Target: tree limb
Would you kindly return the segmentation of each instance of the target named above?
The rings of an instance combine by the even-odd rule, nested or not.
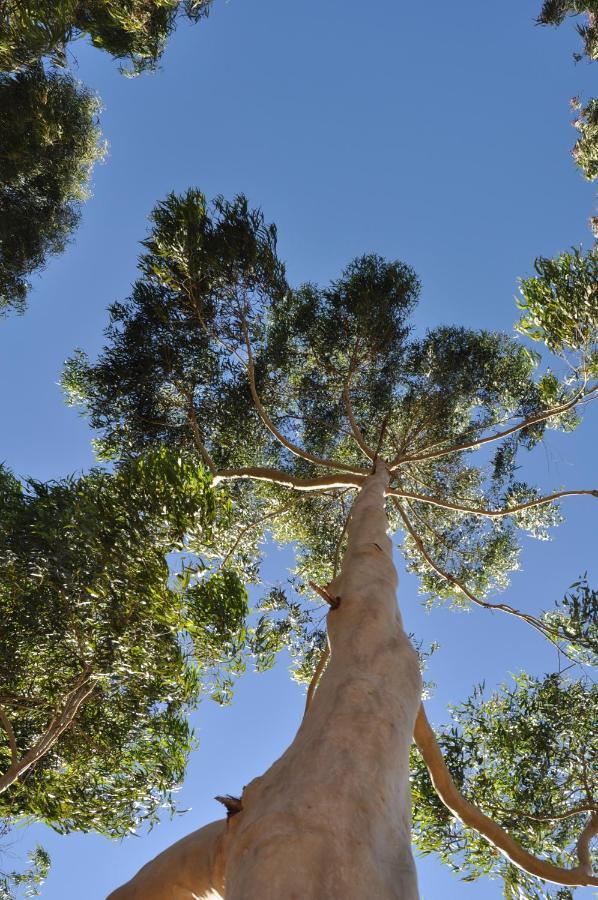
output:
[[[86,701],[93,691],[96,683],[92,678],[89,670],[85,670],[76,681],[72,689],[67,694],[64,700],[62,708],[53,718],[43,733],[29,750],[20,759],[16,759],[5,773],[0,778],[0,793],[4,792],[9,787],[51,749],[65,730],[69,727],[82,704]]]
[[[474,440],[447,448],[436,450],[425,451],[407,456],[396,456],[389,467],[393,470],[404,463],[413,462],[419,462],[439,458],[454,453],[476,448],[488,443],[498,440],[525,428],[561,414],[572,408],[584,399],[592,399],[598,390],[598,384],[586,391],[580,393],[565,403],[536,414],[509,428],[495,433],[484,438]]]
[[[360,488],[367,474],[339,474],[327,475],[311,478],[295,476],[281,469],[257,466],[235,468],[222,469],[217,472],[214,478],[215,485],[223,481],[241,479],[252,479],[277,484],[300,491],[314,491],[327,490],[331,488],[342,488],[351,487]]]
[[[598,832],[598,814],[594,813],[580,836],[577,847],[579,865],[571,869],[563,868],[529,854],[495,822],[462,796],[453,781],[422,705],[419,710],[414,731],[415,742],[427,767],[435,790],[446,807],[464,826],[475,830],[506,857],[513,864],[527,873],[553,883],[574,886],[598,885],[598,877],[592,876],[588,849],[589,841]]]
[[[366,457],[374,462],[376,453],[369,447],[357,422],[354,415],[350,394],[350,384],[355,370],[356,358],[358,343],[357,343],[352,355],[349,371],[343,387],[343,400],[353,436],[356,442]]]
[[[393,498],[398,510],[407,530],[413,539],[420,553],[431,568],[449,583],[458,588],[470,601],[483,608],[503,611],[520,619],[529,624],[545,636],[553,639],[562,637],[557,630],[550,627],[536,617],[521,611],[507,604],[484,601],[475,595],[459,580],[440,567],[429,555],[421,538],[414,528],[399,502],[397,498]]]
[[[548,504],[561,497],[587,495],[598,498],[598,490],[593,489],[567,490],[560,491],[513,506],[494,510],[467,506],[459,503],[453,503],[447,500],[435,497],[402,490],[399,488],[386,491],[388,495],[394,496],[429,504],[437,507],[454,510],[459,512],[493,518],[508,516],[521,511],[541,505]]]

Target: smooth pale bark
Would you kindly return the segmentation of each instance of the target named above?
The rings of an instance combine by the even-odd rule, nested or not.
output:
[[[106,900],[215,900],[223,896],[222,838],[226,828],[226,820],[218,820],[192,833],[165,850],[142,868],[131,881],[111,893]]]
[[[340,605],[327,615],[331,657],[312,703],[290,748],[264,775],[251,782],[242,794],[242,811],[230,817],[217,853],[222,853],[225,900],[320,900],[324,897],[355,900],[418,900],[416,872],[411,847],[411,805],[409,779],[409,749],[422,693],[418,659],[403,628],[396,601],[397,574],[393,564],[384,497],[389,481],[388,469],[382,464],[367,478],[355,502],[347,530],[348,545],[339,576],[326,588],[333,597],[340,597]],[[178,856],[167,851],[143,869],[131,883],[110,896],[116,900],[189,900],[189,886],[179,886]],[[202,896],[199,883],[191,890]],[[195,840],[195,853],[203,853]],[[186,849],[194,845],[193,835]]]

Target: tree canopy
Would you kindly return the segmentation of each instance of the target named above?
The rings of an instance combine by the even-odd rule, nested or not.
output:
[[[109,53],[112,57],[122,62],[131,74],[156,67],[166,42],[181,16],[194,23],[207,14],[212,0],[106,0],[100,3],[89,0],[30,0],[26,4],[16,0],[6,0],[0,13],[0,70],[11,71],[31,65],[45,57],[61,62],[68,44],[81,36],[87,35],[94,46]]]
[[[313,672],[323,640],[311,623],[310,583],[333,578],[344,536],[350,491],[361,484],[371,461],[382,455],[392,468],[390,524],[403,532],[403,551],[430,602],[474,603],[519,617],[581,660],[596,650],[591,595],[537,616],[490,599],[517,566],[521,530],[543,539],[561,517],[556,501],[567,494],[597,494],[592,490],[557,491],[544,497],[517,476],[519,453],[536,445],[547,428],[573,429],[579,422],[579,406],[595,396],[596,305],[592,255],[571,254],[554,261],[539,261],[535,278],[522,282],[522,330],[571,361],[562,376],[538,369],[539,358],[507,335],[444,326],[415,337],[409,322],[420,286],[410,266],[373,256],[358,257],[328,288],[310,284],[291,288],[276,254],[276,233],[259,211],[251,211],[244,197],[208,204],[201,192],[191,191],[157,205],[130,299],[112,306],[106,346],[96,364],[79,354],[70,361],[64,380],[73,400],[84,402],[100,435],[99,446],[108,458],[127,459],[157,446],[185,449],[207,466],[232,499],[234,525],[222,539],[222,552],[248,575],[257,572],[260,538],[268,528],[277,541],[297,542],[298,560],[294,583],[299,602],[281,596],[265,603],[262,631],[275,649],[288,641],[299,657],[298,677]],[[548,706],[542,691],[565,692],[554,701],[566,703],[569,692],[589,712],[596,704],[581,683],[537,682],[523,676],[516,693],[501,694],[480,712],[472,700],[463,707],[467,727],[453,739],[461,758],[459,773],[472,768],[473,743],[509,715],[520,730],[526,703]],[[485,776],[505,810],[522,803],[530,789],[523,771],[500,787],[492,773],[505,770],[506,742]],[[448,834],[446,813],[435,819],[421,799],[421,845],[451,856],[445,848],[465,846]],[[584,718],[560,720],[556,711],[550,720],[554,742],[584,741]],[[554,823],[529,833],[529,827],[521,824],[521,841],[535,852],[551,853]],[[498,872],[492,849],[485,844],[469,855],[469,873]],[[578,818],[560,827],[557,860],[566,860]],[[488,811],[489,799],[462,777],[459,784]],[[520,885],[508,863],[500,864],[508,892]],[[558,760],[545,790],[559,793]],[[542,797],[529,816],[541,816]]]
[[[44,266],[50,256],[63,250],[78,222],[80,203],[87,197],[89,178],[93,165],[104,153],[99,140],[98,117],[99,103],[96,97],[70,76],[53,71],[46,72],[40,64],[13,75],[0,75],[0,129],[4,138],[0,156],[0,314],[10,309],[22,311],[26,302],[30,276]]]
[[[247,596],[244,586],[231,570],[208,577],[195,566],[188,572],[186,542],[189,535],[208,543],[212,526],[229,514],[225,506],[216,505],[209,475],[183,455],[157,449],[108,473],[99,469],[81,477],[48,484],[31,481],[23,485],[4,469],[0,474],[0,591],[2,604],[0,678],[0,721],[4,737],[0,744],[0,814],[7,823],[26,817],[44,821],[59,831],[92,830],[114,836],[126,834],[144,821],[154,821],[160,808],[173,805],[172,792],[181,781],[193,740],[186,714],[203,689],[216,694],[218,673],[233,664],[247,612]],[[165,555],[177,551],[178,576],[171,576]]]

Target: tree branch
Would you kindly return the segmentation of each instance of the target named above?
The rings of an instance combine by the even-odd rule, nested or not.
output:
[[[561,414],[572,408],[584,399],[592,399],[598,390],[598,384],[588,390],[577,395],[567,402],[534,415],[511,427],[488,436],[444,449],[426,451],[408,456],[396,456],[390,465],[391,471],[404,463],[417,462],[439,458],[449,454],[477,448],[483,445],[503,438],[525,428]]]
[[[459,512],[493,518],[508,516],[521,511],[541,505],[548,504],[561,497],[587,495],[598,498],[598,490],[593,489],[567,490],[560,491],[513,506],[494,510],[481,508],[471,507],[435,497],[402,490],[403,489],[389,489],[386,494],[394,496],[429,504],[437,507],[454,510]]]
[[[356,442],[366,457],[373,461],[375,460],[375,452],[369,447],[357,422],[354,415],[350,394],[350,384],[355,371],[359,341],[357,341],[351,358],[348,374],[343,387],[343,400],[353,436]]]
[[[339,474],[327,475],[311,478],[295,476],[283,470],[268,467],[254,466],[218,470],[214,478],[214,485],[226,480],[245,479],[252,479],[277,484],[300,491],[315,491],[328,490],[332,488],[345,488],[350,487],[361,488],[367,473],[347,475]]]
[[[81,706],[93,692],[95,685],[88,669],[79,676],[71,690],[67,693],[61,710],[54,716],[44,732],[32,747],[21,758],[14,761],[6,772],[0,778],[0,793],[4,792],[9,787],[51,749],[65,730],[69,727]]]
[[[475,595],[459,580],[440,567],[429,555],[421,538],[414,528],[397,499],[393,498],[396,506],[407,530],[413,539],[420,553],[431,568],[439,575],[449,583],[460,590],[470,601],[483,608],[503,611],[526,622],[545,636],[552,639],[562,637],[557,630],[550,627],[536,617],[522,612],[507,604],[484,601]]]
[[[598,831],[598,814],[594,814],[584,829],[579,839],[577,849],[580,865],[571,869],[563,868],[529,854],[495,822],[462,796],[453,781],[422,705],[419,710],[414,731],[415,742],[427,767],[434,787],[439,797],[452,814],[466,827],[474,829],[513,864],[527,873],[553,883],[574,886],[598,885],[598,877],[592,876],[588,848],[590,839]]]
[[[324,649],[323,649],[315,671],[308,688],[303,718],[305,719],[311,706],[317,688],[322,674],[328,662],[330,655],[330,647],[328,643]]]
[[[195,409],[193,405],[192,398],[189,398],[189,406],[188,417],[191,428],[193,434],[194,442],[209,470],[212,474],[216,474],[216,466],[203,441],[196,414]]]
[[[314,464],[325,467],[359,474],[363,471],[359,467],[315,456],[292,442],[283,435],[272,421],[262,403],[256,388],[254,360],[246,322],[243,318],[242,324],[248,356],[247,363],[247,370],[251,395],[259,415],[264,425],[279,442],[293,454]]]

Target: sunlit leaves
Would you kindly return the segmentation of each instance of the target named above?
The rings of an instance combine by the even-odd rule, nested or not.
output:
[[[228,665],[230,651],[246,612],[246,591],[232,572],[213,575],[200,592],[189,582],[172,582],[165,556],[177,549],[187,558],[187,540],[209,543],[211,524],[221,516],[208,475],[187,455],[159,448],[135,460],[122,463],[113,474],[98,469],[81,478],[46,484],[31,482],[23,486],[10,474],[2,470],[0,517],[0,677],[2,706],[14,729],[19,755],[23,755],[45,729],[82,672],[87,672],[95,687],[66,731],[35,766],[0,796],[0,814],[10,819],[31,815],[61,830],[93,830],[112,835],[124,835],[145,820],[153,821],[162,805],[173,806],[171,792],[181,782],[193,740],[187,719],[188,708],[197,702],[207,672]],[[5,731],[0,735],[0,772],[6,771],[12,760]]]
[[[568,656],[587,664],[595,664],[598,657],[598,591],[589,587],[586,575],[571,585],[569,591],[561,601],[556,601],[554,609],[545,612],[544,617],[547,624],[556,632],[554,640],[563,646]]]
[[[437,734],[450,772],[464,796],[498,822],[531,853],[552,858],[561,865],[576,866],[575,844],[593,806],[596,788],[593,734],[598,704],[597,688],[553,674],[538,680],[522,674],[513,685],[487,698],[481,688],[453,711],[454,725]],[[462,827],[447,811],[434,791],[419,754],[412,752],[412,786],[414,801],[414,839],[421,853],[436,853],[466,880],[474,880],[482,875],[503,878],[505,897],[514,900],[522,896],[535,900],[564,896],[553,887],[545,886],[512,865],[476,833]]]
[[[2,34],[0,45],[0,69],[11,70],[32,64],[46,56],[52,57],[55,62],[62,63],[67,44],[82,35],[88,35],[94,46],[109,53],[114,58],[122,61],[126,72],[133,74],[156,66],[169,35],[175,28],[177,19],[183,16],[191,21],[197,21],[208,13],[211,0],[119,0],[104,0],[100,3],[89,0],[29,0],[25,4],[19,0],[6,0],[0,13],[0,30]]]
[[[586,178],[591,181],[598,177],[598,99],[591,99],[583,107],[581,103],[576,97],[573,102],[578,114],[573,124],[579,132],[580,136],[577,140],[573,149],[574,158]]]
[[[576,248],[554,259],[540,258],[535,262],[536,276],[521,281],[521,298],[519,305],[523,312],[517,327],[522,333],[536,341],[543,341],[554,353],[566,356],[567,352],[581,353],[583,365],[587,374],[595,376],[598,371],[597,349],[598,333],[598,264],[596,252],[592,250],[584,254]]]

